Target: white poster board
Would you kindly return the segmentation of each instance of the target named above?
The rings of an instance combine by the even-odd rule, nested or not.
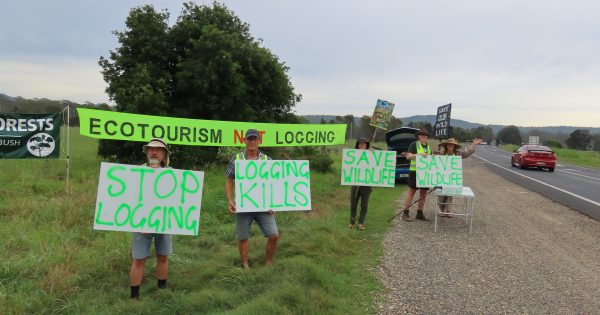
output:
[[[101,163],[94,224],[94,230],[103,230],[186,235],[198,235],[204,172],[164,168],[152,168],[145,166],[139,166],[109,163]]]
[[[439,155],[429,155],[425,157],[417,154],[416,165],[416,183],[417,187],[427,188],[439,186],[442,187],[456,187],[458,188],[463,186],[462,158],[461,156]]]
[[[288,211],[311,210],[310,173],[308,160],[237,160],[235,166],[235,200],[237,212],[264,212],[269,210],[278,211]]]
[[[368,150],[348,149],[344,149],[342,159],[341,185],[364,186],[389,187],[394,187],[395,183],[396,151]]]

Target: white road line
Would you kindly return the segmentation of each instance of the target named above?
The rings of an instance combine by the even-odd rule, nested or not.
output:
[[[588,202],[597,206],[600,206],[600,203],[584,197],[555,186],[549,184],[531,177],[525,175],[514,171],[505,167],[499,165],[481,157],[474,154],[473,156],[485,161],[488,163],[496,166],[513,173],[539,183],[545,185],[549,187],[565,193],[582,200]]]
[[[570,174],[587,178],[589,178],[591,179],[600,181],[600,178],[593,177],[581,174],[570,172],[565,170],[561,170],[557,169],[556,171],[562,172]]]

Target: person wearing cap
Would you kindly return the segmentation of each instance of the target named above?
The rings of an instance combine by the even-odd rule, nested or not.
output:
[[[130,274],[131,299],[139,299],[139,292],[144,272],[144,265],[146,260],[150,255],[150,250],[153,239],[154,241],[157,261],[156,268],[156,272],[157,284],[159,288],[166,288],[168,273],[168,257],[172,252],[172,236],[167,234],[143,233],[134,232],[132,239],[132,257],[133,259]],[[162,139],[154,138],[147,144],[143,146],[143,151],[146,155],[148,162],[142,165],[153,168],[167,168],[169,164],[169,158],[171,153],[166,143]]]
[[[482,142],[482,139],[474,139],[470,146],[468,150],[464,151],[460,151],[461,146],[454,138],[450,138],[442,142],[438,145],[441,149],[440,155],[448,155],[461,156],[463,159],[468,157],[475,152],[475,147]],[[445,214],[449,212],[445,204],[446,203],[452,203],[452,197],[448,196],[438,196],[440,206],[439,206],[442,213],[441,217],[453,217],[449,214]]]
[[[368,207],[368,203],[370,195],[373,189],[371,186],[351,186],[350,193],[350,222],[347,228],[353,228],[356,222],[356,217],[358,202],[360,198],[361,204],[361,209],[360,214],[358,220],[358,230],[365,230],[364,221],[367,213]],[[359,138],[356,142],[355,149],[366,150],[370,150],[370,142],[365,138]]]
[[[249,269],[248,255],[249,249],[248,240],[250,236],[250,230],[252,222],[256,221],[264,236],[268,238],[266,246],[266,265],[271,265],[276,251],[279,234],[274,214],[272,210],[265,212],[252,212],[236,213],[236,209],[235,200],[233,196],[235,180],[235,160],[267,160],[271,158],[258,149],[260,138],[259,132],[255,129],[248,129],[245,134],[245,150],[233,156],[225,172],[226,180],[225,190],[228,203],[228,211],[236,216],[236,237],[238,241],[238,248],[242,263],[242,267],[247,270]]]
[[[425,200],[428,188],[417,188],[416,183],[416,157],[419,155],[425,157],[431,154],[431,149],[427,142],[428,140],[428,134],[424,129],[420,129],[417,134],[417,141],[411,143],[406,154],[406,159],[410,161],[410,165],[408,181],[409,190],[406,197],[404,205],[405,210],[403,211],[402,220],[409,222],[413,220],[410,217],[409,209],[408,209],[411,204],[416,191],[419,190],[419,199],[416,218],[418,220],[428,221],[422,212],[425,204]]]

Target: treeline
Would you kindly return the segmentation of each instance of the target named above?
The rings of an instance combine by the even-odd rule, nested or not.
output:
[[[76,108],[88,108],[106,110],[113,110],[115,109],[106,103],[98,104],[88,102],[81,104],[66,100],[52,100],[45,98],[41,98],[29,99],[21,97],[9,97],[4,95],[0,95],[0,113],[40,114],[53,113],[60,112],[68,106],[70,111],[69,116],[69,122],[71,126],[79,126],[79,118],[77,114]],[[67,114],[64,117],[66,123]]]

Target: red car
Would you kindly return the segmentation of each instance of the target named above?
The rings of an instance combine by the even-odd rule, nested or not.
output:
[[[544,146],[536,145],[523,145],[516,151],[512,154],[511,161],[511,166],[515,167],[517,166],[522,169],[529,167],[547,168],[550,172],[554,171],[556,163],[556,155],[554,151],[548,147]]]

